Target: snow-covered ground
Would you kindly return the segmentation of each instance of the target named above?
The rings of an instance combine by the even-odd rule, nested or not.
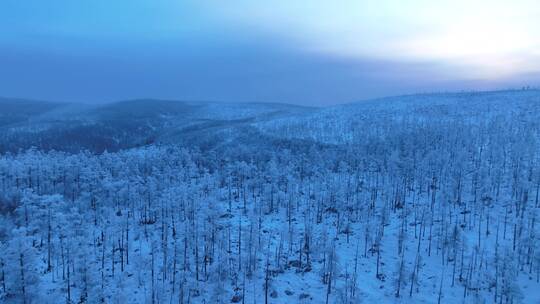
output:
[[[219,119],[229,120],[246,119],[240,129],[223,123],[225,143],[212,149],[179,145],[171,141],[108,153],[41,151],[37,149],[0,155],[0,303],[436,303],[540,303],[540,256],[538,219],[540,182],[539,134],[540,94],[537,90],[468,94],[443,94],[406,96],[322,109],[277,114],[275,105],[260,105],[234,113],[240,107],[227,104]],[[237,133],[247,129],[260,135],[248,139]],[[218,104],[211,104],[212,112],[220,113]],[[218,119],[209,112],[205,119]]]

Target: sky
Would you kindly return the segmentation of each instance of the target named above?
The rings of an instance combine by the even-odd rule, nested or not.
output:
[[[310,105],[328,105],[384,96],[428,92],[501,89],[540,85],[540,1],[536,0],[366,0],[281,0],[265,1],[231,0],[225,1],[193,0],[1,0],[0,5],[0,96],[76,102],[101,102],[137,98],[152,98],[190,100],[280,102]]]

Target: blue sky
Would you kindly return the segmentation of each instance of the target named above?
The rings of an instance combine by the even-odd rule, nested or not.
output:
[[[276,0],[271,1],[139,0],[3,0],[0,5],[0,95],[53,100],[96,102],[145,97],[191,100],[258,101],[285,102],[312,105],[322,105],[348,102],[372,97],[419,92],[470,89],[495,89],[540,84],[540,2],[533,0],[501,1],[497,0],[455,1],[399,0],[360,1]]]

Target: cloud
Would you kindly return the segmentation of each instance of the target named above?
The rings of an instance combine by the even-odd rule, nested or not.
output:
[[[540,49],[540,2],[532,0],[518,0],[514,1],[490,0],[468,1],[464,0],[442,1],[413,0],[409,1],[388,0],[376,1],[354,1],[350,0],[332,1],[293,1],[277,0],[270,3],[247,1],[231,1],[225,8],[210,6],[204,8],[228,23],[284,38],[307,52],[320,52],[328,55],[357,58],[370,58],[402,62],[437,61],[442,65],[462,67],[455,78],[496,80],[533,71],[540,71],[540,61],[534,61]]]
[[[350,59],[318,54],[306,54],[288,46],[287,42],[249,39],[248,41],[210,45],[192,42],[188,45],[182,40],[170,43],[160,43],[146,49],[143,44],[131,44],[126,48],[111,48],[73,52],[69,50],[53,52],[33,49],[27,50],[0,48],[0,91],[3,95],[58,100],[91,102],[146,97],[192,100],[250,101],[284,102],[311,105],[334,104],[381,96],[443,89],[452,83],[450,79],[439,72],[440,68],[437,64],[395,62],[365,58]],[[195,50],[189,47],[198,46]]]

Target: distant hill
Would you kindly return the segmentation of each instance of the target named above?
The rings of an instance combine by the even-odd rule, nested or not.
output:
[[[66,106],[66,104],[57,102],[39,101],[23,99],[9,98],[4,98],[0,97],[0,127],[28,121],[38,116],[62,107]]]
[[[260,103],[237,103],[191,102],[149,99],[136,99],[97,105],[89,105],[67,104],[21,100],[5,101],[5,120],[0,126],[0,152],[16,151],[35,147],[46,150],[60,150],[74,152],[81,150],[89,150],[94,152],[113,151],[159,142],[195,145],[211,148],[237,135],[246,135],[246,131],[238,131],[247,128],[254,122],[312,112],[313,108],[282,104]]]

